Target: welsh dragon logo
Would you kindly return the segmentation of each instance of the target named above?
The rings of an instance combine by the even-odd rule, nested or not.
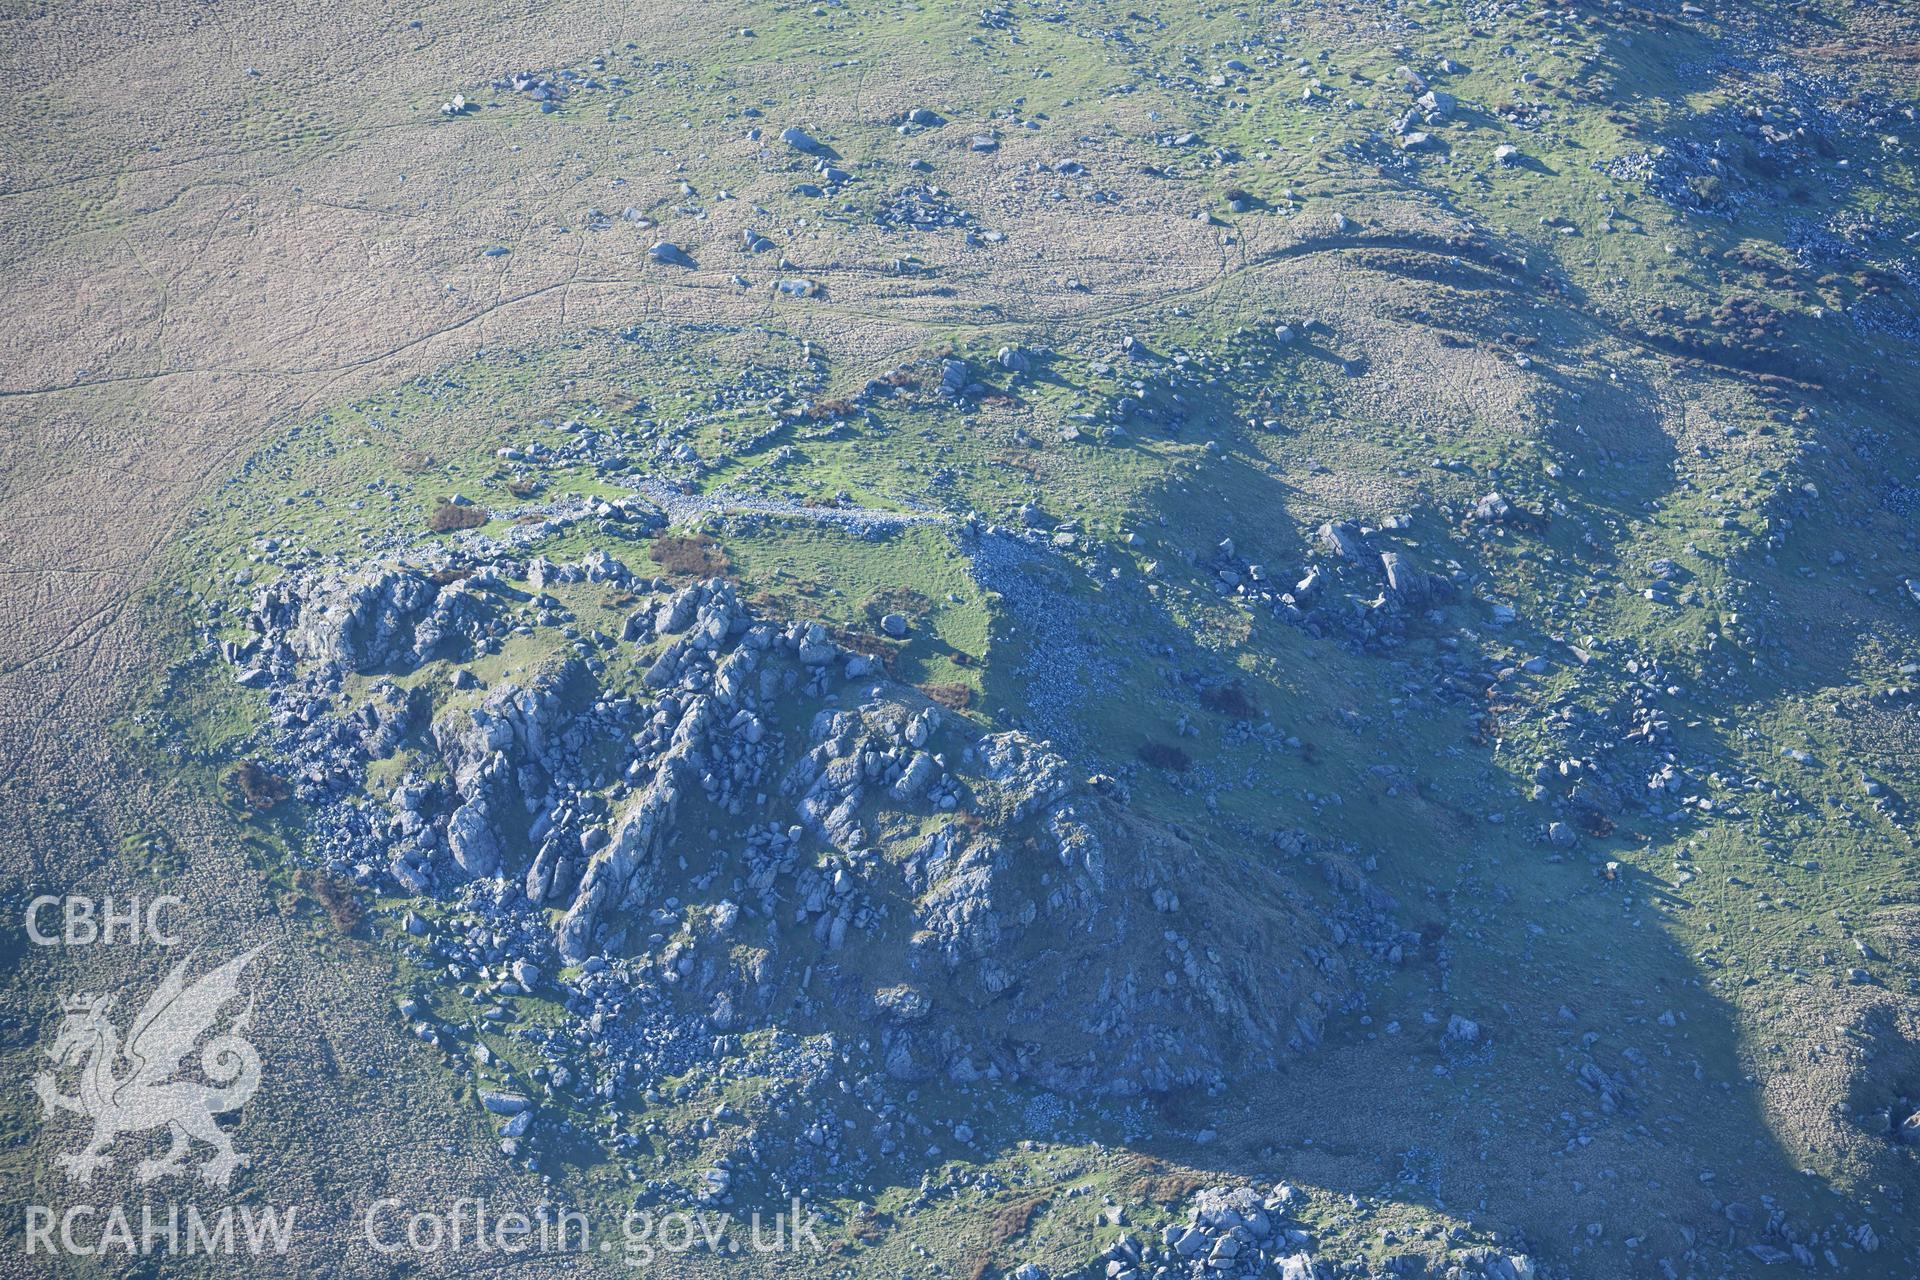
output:
[[[261,1077],[260,1055],[242,1035],[251,1017],[252,1003],[202,1046],[199,1062],[204,1081],[176,1078],[183,1059],[219,1017],[222,1007],[238,998],[240,975],[263,949],[257,947],[188,982],[189,957],[176,964],[127,1029],[125,1043],[109,1017],[116,997],[86,994],[66,999],[60,1031],[48,1051],[56,1070],[37,1073],[32,1086],[50,1116],[59,1108],[93,1120],[93,1135],[83,1150],[61,1154],[56,1161],[78,1184],[87,1185],[121,1135],[165,1128],[171,1143],[164,1156],[142,1160],[135,1176],[141,1184],[186,1171],[193,1140],[214,1148],[214,1155],[199,1166],[200,1175],[207,1184],[228,1187],[234,1169],[248,1164],[214,1118],[243,1106],[256,1093]],[[79,1067],[77,1093],[59,1093],[58,1074]]]

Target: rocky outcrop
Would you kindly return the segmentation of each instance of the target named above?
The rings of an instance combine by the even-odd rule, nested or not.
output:
[[[306,581],[285,580],[256,594],[254,615],[268,624],[259,630],[282,632],[285,645],[300,660],[338,663],[345,670],[362,673],[413,665],[417,628],[431,613],[441,589],[427,576],[403,569],[384,566],[352,572],[331,572]],[[444,641],[444,631],[433,638],[436,645]]]
[[[940,721],[940,710],[914,695],[923,706],[910,706],[896,696],[874,701],[856,710],[824,711],[815,717],[809,733],[810,749],[790,768],[781,786],[784,794],[797,795],[796,814],[805,826],[842,851],[851,852],[866,843],[867,831],[859,815],[869,796],[879,795],[903,804],[925,800],[940,809],[952,810],[958,797],[939,757],[921,748]]]
[[[568,738],[575,712],[591,699],[593,682],[582,659],[571,654],[544,665],[525,685],[505,681],[487,692],[476,706],[451,708],[435,719],[432,730],[434,741],[462,796],[474,795],[480,777],[494,761],[524,795],[543,795],[544,781],[566,766],[565,754],[578,750],[579,737]]]
[[[490,804],[485,795],[478,795],[462,803],[449,818],[447,826],[447,841],[451,855],[460,868],[471,876],[487,876],[496,873],[500,863],[500,844]]]
[[[1366,930],[1329,932],[1265,866],[1229,864],[1126,804],[1123,793],[1087,787],[1050,743],[1014,729],[980,735],[814,622],[760,620],[721,579],[679,586],[633,581],[615,562],[591,558],[577,566],[481,564],[456,583],[401,570],[286,584],[283,597],[303,605],[279,630],[298,670],[277,669],[274,694],[336,680],[341,664],[408,660],[409,647],[514,603],[506,619],[524,633],[567,627],[568,611],[549,591],[602,580],[642,593],[614,638],[565,630],[545,660],[486,689],[462,666],[417,696],[440,702],[419,742],[427,753],[389,794],[333,808],[357,876],[390,879],[404,894],[460,896],[539,932],[544,944],[488,963],[542,962],[650,976],[661,1017],[645,1050],[777,1024],[794,1002],[857,1023],[889,1076],[967,1081],[988,1073],[1076,1092],[1126,1095],[1220,1082],[1239,1065],[1266,1066],[1316,1045],[1327,1017],[1353,997],[1354,979],[1345,954]],[[322,710],[295,737],[322,736],[334,718]],[[703,815],[698,832],[682,829],[693,805]]]
[[[1078,1274],[1108,1280],[1171,1280],[1175,1277],[1203,1276],[1229,1280],[1278,1277],[1282,1280],[1330,1280],[1360,1271],[1319,1255],[1316,1230],[1307,1222],[1308,1196],[1296,1186],[1280,1181],[1264,1191],[1247,1185],[1206,1187],[1193,1193],[1181,1215],[1144,1238],[1127,1231]],[[1438,1280],[1536,1280],[1540,1270],[1529,1256],[1483,1244],[1464,1248],[1449,1248],[1441,1258],[1409,1250],[1385,1260],[1383,1274],[1434,1277]],[[1366,1216],[1374,1206],[1354,1195],[1342,1207],[1347,1214]]]
[[[989,778],[996,784],[1006,821],[1017,822],[1038,811],[1065,794],[1070,786],[1070,772],[1063,758],[1018,731],[989,735],[982,745],[980,755]]]
[[[642,872],[649,868],[672,830],[680,798],[679,777],[685,755],[663,760],[655,780],[623,815],[612,843],[590,861],[578,892],[561,921],[555,936],[556,949],[567,963],[579,963],[593,953],[598,925],[612,907],[637,906],[645,899],[646,879]]]

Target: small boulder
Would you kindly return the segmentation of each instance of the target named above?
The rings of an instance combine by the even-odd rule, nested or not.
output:
[[[781,140],[794,149],[810,155],[821,155],[827,150],[822,143],[797,126],[790,126],[781,133]]]
[[[1513,507],[1499,492],[1492,492],[1477,501],[1473,510],[1473,518],[1478,521],[1489,523],[1498,523],[1508,521],[1513,515]]]

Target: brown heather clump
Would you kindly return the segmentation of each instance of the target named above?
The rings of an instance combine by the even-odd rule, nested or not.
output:
[[[336,932],[343,935],[351,934],[359,925],[365,913],[350,883],[337,877],[303,868],[295,874],[295,888],[312,894],[321,904]]]
[[[1257,707],[1243,685],[1236,681],[1202,694],[1200,699],[1203,705],[1214,712],[1244,720],[1253,718],[1257,713]]]
[[[1156,742],[1148,742],[1139,748],[1137,754],[1143,762],[1154,768],[1170,772],[1186,772],[1193,764],[1188,754],[1177,746]]]
[[[836,398],[817,402],[812,405],[810,417],[819,420],[850,417],[859,412],[859,407],[854,400],[843,398]]]
[[[927,697],[946,709],[958,711],[966,709],[971,700],[971,689],[967,684],[957,683],[925,683],[917,686]]]
[[[961,1274],[969,1280],[981,1280],[993,1270],[998,1252],[1026,1235],[1038,1214],[1048,1205],[1048,1199],[1043,1196],[1028,1196],[1004,1205],[994,1211],[988,1222],[988,1238],[985,1250],[965,1259],[961,1266]]]
[[[842,647],[880,662],[890,669],[896,655],[895,647],[880,637],[867,632],[831,626],[828,633],[834,641]]]
[[[246,804],[255,811],[263,812],[272,808],[291,793],[287,783],[253,761],[247,760],[237,764],[229,775],[229,779],[239,791]]]
[[[654,538],[650,546],[650,553],[655,562],[668,573],[702,578],[723,577],[731,573],[731,563],[724,550],[709,536],[702,534],[690,537],[677,535],[663,534]]]
[[[436,505],[429,518],[429,527],[433,532],[440,533],[475,528],[485,524],[490,518],[489,512],[483,507],[457,504],[443,499]]]

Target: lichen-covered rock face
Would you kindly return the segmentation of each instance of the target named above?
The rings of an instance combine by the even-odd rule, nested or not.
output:
[[[337,867],[407,894],[481,904],[526,941],[501,961],[590,987],[609,966],[649,991],[648,1015],[604,1031],[627,1044],[714,1044],[714,1036],[779,1025],[794,1012],[868,1036],[878,1066],[895,1079],[1032,1079],[1056,1088],[1124,1095],[1221,1081],[1239,1065],[1267,1065],[1317,1044],[1326,1016],[1353,996],[1341,941],[1417,946],[1392,928],[1388,902],[1348,865],[1335,887],[1354,906],[1338,918],[1301,900],[1271,869],[1247,865],[1223,882],[1217,860],[1107,788],[1088,785],[1050,744],[1015,729],[984,732],[845,648],[819,623],[758,618],[724,579],[675,586],[642,580],[599,554],[579,563],[488,561],[429,573],[398,564],[291,579],[260,594],[256,644],[233,661],[268,674],[270,701],[301,706],[278,741],[286,758],[340,744],[343,725],[360,729],[345,765],[298,788],[315,807]],[[579,582],[613,584],[628,602],[617,636],[581,636],[553,591]],[[554,644],[484,687],[467,658],[499,651],[506,637],[556,633]],[[418,673],[351,715],[338,710],[344,679],[381,670]],[[369,794],[365,768],[405,747],[404,777]]]

